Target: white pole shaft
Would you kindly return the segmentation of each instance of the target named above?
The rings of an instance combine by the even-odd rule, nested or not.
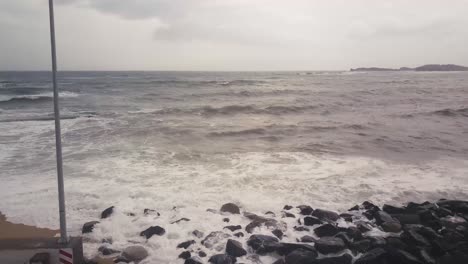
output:
[[[60,242],[63,243],[67,243],[68,241],[66,226],[65,200],[64,191],[63,168],[62,154],[61,133],[60,119],[59,104],[59,97],[57,83],[57,68],[56,55],[55,34],[54,15],[53,0],[49,0],[49,7],[50,29],[51,44],[52,66],[53,87],[54,103],[55,126],[56,148],[57,172],[58,187],[59,205],[60,227],[60,235],[61,233]]]

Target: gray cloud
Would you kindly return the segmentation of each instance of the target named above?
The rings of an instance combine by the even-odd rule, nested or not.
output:
[[[468,41],[468,19],[465,13],[468,8],[468,0],[451,0],[450,4],[435,0],[421,0],[409,1],[399,0],[387,1],[358,0],[350,1],[339,0],[321,1],[299,0],[286,1],[266,0],[56,0],[56,7],[59,48],[64,51],[61,57],[69,68],[152,69],[180,69],[197,70],[222,69],[226,70],[251,69],[342,69],[364,65],[390,66],[415,65],[428,62],[468,64],[468,57],[464,47]],[[20,0],[14,1],[0,0],[0,28],[3,38],[0,47],[10,53],[0,53],[0,68],[29,67],[25,54],[34,59],[33,68],[44,68],[47,62],[37,63],[47,56],[40,53],[47,44],[47,0],[37,1]],[[405,56],[394,56],[395,52]]]

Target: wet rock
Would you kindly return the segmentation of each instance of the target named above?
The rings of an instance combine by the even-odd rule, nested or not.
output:
[[[372,203],[368,201],[366,201],[362,203],[362,207],[367,210],[380,211],[380,208]]]
[[[377,211],[374,215],[375,219],[377,224],[380,225],[385,222],[393,222],[398,221],[395,219],[387,213],[383,211]]]
[[[311,216],[308,216],[304,218],[304,225],[309,226],[318,225],[323,223],[322,221],[315,217]],[[315,211],[314,212],[315,214]]]
[[[227,203],[223,205],[222,206],[220,210],[222,212],[227,212],[233,214],[240,214],[240,208],[235,204],[231,203]]]
[[[209,258],[208,262],[210,263],[217,264],[231,264],[235,263],[235,258],[232,257],[228,255],[224,254],[216,254],[218,255],[213,255],[213,256]]]
[[[346,246],[350,245],[353,241],[353,239],[344,232],[341,232],[334,236],[341,239],[342,239]]]
[[[302,249],[296,249],[285,257],[285,263],[290,264],[314,264],[317,257],[317,253],[315,252]]]
[[[385,261],[385,257],[386,253],[384,249],[380,248],[376,248],[364,254],[355,261],[354,264],[382,264],[386,263]]]
[[[192,257],[190,258],[185,260],[184,264],[203,264],[202,260],[196,257]]]
[[[414,229],[405,230],[401,237],[404,242],[408,244],[414,244],[418,246],[426,247],[430,246],[430,243],[420,234],[413,228]]]
[[[223,222],[227,222],[226,223],[230,222],[230,219],[228,218],[223,218]]]
[[[313,208],[307,205],[300,205],[296,207],[299,208],[300,212],[300,214],[304,215],[308,215],[312,214],[313,210]]]
[[[285,260],[281,258],[279,259],[272,263],[275,264],[285,264]]]
[[[264,214],[267,215],[269,215],[271,217],[275,217],[276,216],[275,213],[271,212],[273,211],[268,211]]]
[[[397,233],[401,231],[402,228],[400,223],[396,221],[394,222],[383,222],[381,226],[384,231],[387,232]]]
[[[296,231],[303,232],[301,231],[306,231],[306,232],[310,231],[310,229],[306,227],[302,226],[295,226],[292,228]]]
[[[226,244],[226,253],[231,256],[234,257],[239,257],[243,256],[247,254],[247,251],[243,248],[241,243],[238,241],[230,239],[229,238]]]
[[[424,249],[423,248],[420,252],[420,259],[421,259],[423,263],[428,264],[436,264],[436,260]]]
[[[276,220],[275,219],[260,217],[258,217],[250,223],[245,227],[245,229],[248,233],[252,233],[254,229],[263,225],[271,229],[282,229],[284,228],[282,224]]]
[[[307,244],[287,243],[280,243],[280,245],[276,250],[276,252],[280,255],[287,255],[294,251],[298,249],[300,249],[313,252],[314,254],[318,255],[318,254],[314,246]]]
[[[159,226],[152,226],[145,230],[140,233],[140,236],[144,236],[148,239],[155,235],[161,236],[165,234],[165,229]]]
[[[276,229],[272,231],[272,234],[276,236],[277,238],[281,240],[282,239],[284,234],[283,233],[281,230],[277,229]]]
[[[392,206],[393,205],[384,204],[382,208],[383,211],[389,214],[404,214],[406,213],[406,209],[402,207]]]
[[[341,213],[339,216],[345,220],[347,222],[353,222],[353,215],[351,214],[345,213]]]
[[[143,247],[138,245],[133,245],[135,246],[130,246],[124,249],[123,253],[122,251],[122,256],[126,259],[130,261],[138,262],[144,259],[148,256],[148,254],[147,250]]]
[[[202,238],[204,235],[204,233],[198,230],[194,230],[192,233],[194,236],[198,238]]]
[[[336,221],[339,219],[339,215],[336,213],[331,211],[320,209],[315,209],[312,214],[314,216],[321,220],[325,221],[329,220],[330,221]]]
[[[178,258],[184,259],[185,260],[191,258],[191,253],[189,251],[185,251],[183,252],[180,254],[179,254]]]
[[[410,224],[421,224],[421,220],[419,215],[417,214],[392,214],[391,216],[400,222],[401,225]]]
[[[375,236],[370,237],[369,238],[371,241],[371,248],[378,248],[376,247],[384,248],[386,246],[387,242],[385,238],[383,237]]]
[[[356,227],[351,226],[346,229],[345,232],[350,238],[355,239],[362,239],[362,232]]]
[[[144,214],[145,215],[155,215],[160,216],[160,214],[155,210],[146,208],[146,210],[145,208],[143,212]]]
[[[171,224],[175,224],[183,221],[186,222],[186,221],[190,221],[190,219],[186,218],[183,218],[179,219],[175,221],[171,222]]]
[[[234,236],[239,237],[244,237],[244,234],[242,232],[238,232],[234,234]]]
[[[295,218],[295,215],[291,213],[287,212],[283,212],[282,214],[283,216],[281,217],[286,218]]]
[[[193,244],[197,243],[193,240],[188,240],[190,241],[186,241],[181,243],[177,245],[177,248],[182,248],[186,249]]]
[[[340,238],[332,237],[323,237],[321,238],[315,242],[315,247],[317,251],[323,254],[327,254],[340,252],[346,248],[344,241]]]
[[[360,209],[359,205],[356,205],[354,206],[347,210],[350,211],[358,211]]]
[[[239,225],[229,225],[231,226],[226,226],[222,229],[227,229],[233,232],[237,230],[239,230],[243,228]]]
[[[421,264],[423,263],[416,258],[416,257],[409,253],[403,250],[397,249],[398,250],[392,249],[391,249],[387,251],[388,257],[388,258],[391,262],[392,263],[413,264]]]
[[[203,257],[202,258],[207,256],[207,254],[203,251],[199,251],[198,253],[199,257]]]
[[[258,254],[263,254],[267,253],[272,252],[278,249],[280,245],[279,241],[276,237],[263,235],[253,235],[248,239],[247,244]]]
[[[300,240],[301,242],[308,243],[314,242],[318,239],[315,239],[314,237],[307,235],[303,236],[302,236]]]
[[[322,237],[329,236],[333,236],[337,234],[339,232],[338,228],[334,225],[330,224],[325,224],[323,225],[318,227],[314,229],[314,232],[317,236]]]
[[[386,244],[390,247],[397,249],[407,250],[409,246],[405,243],[398,237],[387,237],[386,239],[387,243]]]
[[[225,239],[230,237],[231,235],[228,234],[220,231],[214,231],[216,232],[212,232],[208,235],[201,241],[201,244],[208,248],[212,248],[215,245],[219,243]]]
[[[113,262],[116,263],[130,263],[131,261],[122,256],[119,256],[115,258]]]
[[[105,256],[115,254],[120,252],[120,251],[109,248],[105,246],[100,246],[98,249],[99,252],[101,252],[101,254]]]
[[[352,262],[353,257],[349,254],[344,254],[344,255],[332,257],[326,257],[318,259],[313,263],[320,264],[351,264]]]
[[[294,206],[286,205],[283,207],[283,210],[291,210],[293,207]]]
[[[115,207],[113,206],[110,207],[104,210],[101,214],[101,219],[103,219],[107,218],[112,215],[113,212]]]
[[[363,221],[358,221],[354,223],[356,224],[356,226],[359,230],[360,231],[363,233],[365,233],[372,230],[372,226],[370,224]]]
[[[454,200],[440,200],[442,201],[438,201],[437,204],[438,206],[450,209],[452,211],[457,213],[468,214],[468,201]]]
[[[83,234],[87,233],[91,233],[93,230],[95,226],[95,225],[99,223],[99,221],[90,221],[92,222],[88,222],[84,224],[82,228],[82,232]]]
[[[351,249],[356,251],[362,253],[369,251],[371,248],[371,240],[369,239],[361,239],[363,240],[355,241],[350,245]]]

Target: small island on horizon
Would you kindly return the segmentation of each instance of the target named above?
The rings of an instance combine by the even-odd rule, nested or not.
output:
[[[368,67],[354,68],[352,68],[349,70],[353,72],[358,71],[356,72],[363,71],[468,71],[468,67],[458,65],[450,64],[428,64],[426,65],[420,66],[415,68],[403,67],[402,67],[398,69],[390,68]]]

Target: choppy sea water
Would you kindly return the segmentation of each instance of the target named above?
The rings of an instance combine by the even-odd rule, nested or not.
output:
[[[69,230],[77,234],[84,222],[96,219],[102,210],[112,205],[129,212],[139,212],[146,208],[154,208],[166,215],[166,221],[175,216],[174,207],[189,215],[202,215],[207,208],[219,208],[224,202],[236,202],[248,211],[261,212],[281,209],[284,204],[305,204],[342,211],[359,202],[370,200],[379,204],[431,200],[442,198],[468,199],[468,72],[383,72],[367,73],[333,72],[235,72],[225,73],[203,72],[61,72],[59,76],[62,115],[63,149],[67,210]],[[12,221],[54,228],[58,226],[53,114],[50,72],[2,72],[0,77],[0,210]],[[130,230],[131,222],[124,220],[107,230],[123,245],[132,236],[120,229]],[[173,246],[170,241],[159,244],[155,248],[166,248],[170,253]],[[208,216],[202,216],[205,226],[215,225]]]

